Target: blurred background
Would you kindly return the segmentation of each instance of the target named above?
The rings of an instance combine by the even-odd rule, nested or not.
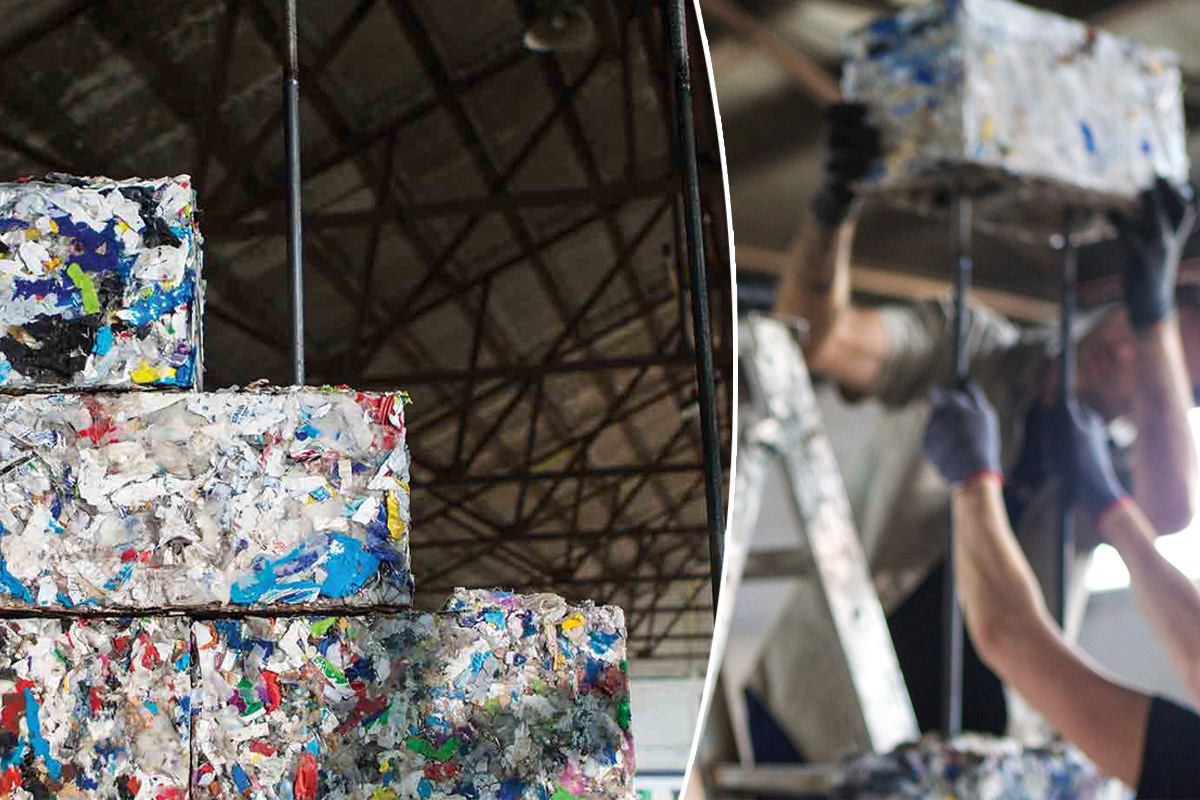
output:
[[[771,309],[777,277],[786,267],[819,181],[821,108],[840,99],[841,39],[876,17],[922,3],[897,0],[699,0],[709,38],[728,167],[739,312]],[[688,786],[687,798],[735,796],[729,789],[718,790],[719,777],[777,761],[834,759],[853,751],[851,725],[763,727],[758,707],[762,693],[799,698],[830,711],[845,698],[812,696],[836,692],[837,683],[822,676],[790,675],[764,668],[764,651],[781,635],[810,636],[810,646],[819,647],[822,629],[789,604],[812,583],[812,562],[780,470],[766,473],[758,522],[748,541],[737,545],[748,550],[720,668],[720,680],[705,724],[696,777]],[[951,294],[950,244],[948,224],[872,203],[865,210],[853,248],[851,280],[856,303],[877,304]],[[1183,690],[1169,673],[1165,658],[1133,606],[1123,565],[1112,549],[1100,547],[1085,578],[1093,589],[1080,638],[1083,646],[1105,666],[1143,686],[1180,698]],[[1118,34],[1179,53],[1185,84],[1185,107],[1192,164],[1200,163],[1200,22],[1197,3],[1186,0],[1033,0],[1029,5],[1077,18]],[[1019,323],[1053,323],[1057,320],[1061,253],[1044,244],[1032,244],[975,230],[973,245],[975,298]],[[890,443],[871,441],[861,433],[873,429],[883,410],[873,401],[849,407],[834,390],[817,382],[817,394],[823,420],[849,493],[865,492],[872,464]],[[1088,306],[1120,297],[1120,265],[1100,248],[1080,264],[1080,304]],[[1200,577],[1200,532],[1195,523],[1185,531],[1160,539],[1160,549],[1193,577]],[[1200,236],[1193,236],[1180,269],[1184,281],[1200,280]],[[807,680],[812,690],[806,695],[795,687]]]

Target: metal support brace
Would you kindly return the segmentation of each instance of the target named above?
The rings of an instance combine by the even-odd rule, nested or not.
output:
[[[943,588],[943,650],[942,673],[943,684],[942,725],[944,734],[948,737],[961,733],[962,721],[964,632],[962,616],[956,593],[953,552],[953,538],[954,524],[953,519],[947,533]],[[954,382],[960,385],[969,378],[969,361],[966,341],[968,317],[967,298],[970,288],[972,271],[971,242],[972,206],[970,197],[960,191],[954,198],[951,235],[955,295],[954,348]]]
[[[1068,207],[1064,212],[1062,277],[1060,298],[1061,376],[1058,401],[1060,420],[1058,434],[1063,459],[1060,463],[1065,466],[1073,463],[1074,440],[1069,422],[1069,405],[1074,401],[1076,389],[1076,350],[1073,330],[1076,307],[1078,247],[1072,238],[1076,222],[1074,210]],[[1073,470],[1063,469],[1060,474],[1060,490],[1058,514],[1060,546],[1057,550],[1057,617],[1059,624],[1065,628],[1068,603],[1070,574],[1075,552],[1073,505],[1075,492]]]
[[[283,85],[285,117],[285,145],[287,168],[287,220],[288,224],[287,251],[291,289],[292,323],[293,384],[300,386],[305,384],[305,343],[302,209],[302,181],[300,159],[299,75],[298,36],[296,0],[286,0],[287,63],[285,67]]]
[[[724,557],[724,527],[722,465],[716,407],[711,328],[709,315],[705,249],[692,99],[690,64],[688,58],[686,0],[667,0],[668,15],[666,21],[670,36],[670,56],[674,79],[674,118],[677,142],[676,150],[685,176],[683,196],[697,370],[702,439],[704,450],[705,478],[713,607],[717,608]]]

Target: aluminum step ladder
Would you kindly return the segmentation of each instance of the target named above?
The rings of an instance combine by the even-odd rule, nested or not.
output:
[[[779,577],[789,572],[801,578],[808,617],[819,621],[798,631],[796,647],[819,655],[820,668],[834,674],[838,693],[814,692],[801,675],[780,677],[776,700],[803,710],[792,727],[783,726],[808,759],[836,758],[838,753],[885,752],[919,737],[917,723],[863,550],[856,531],[846,490],[824,429],[813,386],[800,347],[800,329],[781,320],[758,314],[743,314],[739,323],[739,368],[742,377],[734,511],[727,552],[727,597],[737,597],[736,585],[756,577]],[[772,471],[781,476],[800,531],[799,548],[792,552],[755,553],[750,545],[758,525],[781,522],[762,517],[764,493]],[[739,686],[725,685],[741,766],[753,766],[744,698]],[[831,734],[843,740],[830,742]]]

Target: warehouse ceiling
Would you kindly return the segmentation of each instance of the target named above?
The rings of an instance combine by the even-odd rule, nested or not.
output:
[[[895,0],[700,0],[710,41],[728,163],[739,287],[755,283],[784,269],[784,257],[793,244],[818,182],[820,107],[838,96],[841,37],[869,22],[877,13],[891,13],[917,2]],[[854,286],[865,302],[920,297],[949,291],[950,251],[949,225],[875,204],[867,206],[855,245]],[[1194,0],[1033,0],[1027,4],[1074,17],[1148,44],[1167,48],[1179,53],[1186,86],[1185,106],[1193,165],[1200,165],[1200,19]],[[1047,244],[1034,245],[977,232],[974,240],[975,282],[982,300],[1021,320],[1050,321],[1056,316],[1060,255]],[[1103,245],[1085,250],[1080,263],[1080,300],[1086,304],[1115,298],[1120,286],[1113,276],[1118,267]],[[1193,240],[1185,272],[1191,280],[1200,279],[1200,235]]]
[[[413,558],[420,605],[435,608],[454,585],[548,591],[625,607],[633,661],[642,673],[677,674],[706,664],[711,624],[704,485],[690,312],[679,291],[685,268],[679,171],[672,147],[671,77],[654,4],[635,0],[584,0],[597,34],[583,51],[540,56],[521,47],[524,27],[516,0],[300,0],[299,10],[305,227],[308,382],[409,391],[409,441],[413,456]],[[206,246],[206,389],[243,384],[262,378],[286,384],[290,376],[281,77],[282,1],[0,0],[5,89],[0,95],[0,173],[14,177],[56,171],[115,177],[191,174],[199,193]],[[697,38],[692,49],[718,384],[717,402],[728,470],[732,353],[729,246],[711,94]]]

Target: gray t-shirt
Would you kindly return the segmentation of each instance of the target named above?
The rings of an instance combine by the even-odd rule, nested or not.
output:
[[[948,380],[953,370],[953,306],[950,301],[928,300],[909,305],[884,307],[879,310],[887,339],[887,355],[874,384],[863,394],[882,405],[873,430],[867,437],[872,457],[861,460],[856,473],[844,475],[856,521],[885,610],[890,611],[915,588],[942,557],[949,518],[949,502],[945,483],[918,450],[930,409],[927,393],[932,385]],[[1025,422],[1039,395],[1044,376],[1059,352],[1057,331],[1049,328],[1021,328],[984,307],[970,306],[966,342],[970,372],[997,411],[1001,431],[1002,467],[1008,475],[1021,455],[1025,438]],[[1057,518],[1058,481],[1052,476],[1032,497],[1014,530],[1037,576],[1052,613],[1057,611],[1056,553],[1060,539]],[[1082,610],[1082,569],[1098,540],[1086,516],[1077,514],[1074,522],[1079,556],[1074,572],[1069,634]],[[1106,310],[1097,310],[1092,318],[1102,317]]]

